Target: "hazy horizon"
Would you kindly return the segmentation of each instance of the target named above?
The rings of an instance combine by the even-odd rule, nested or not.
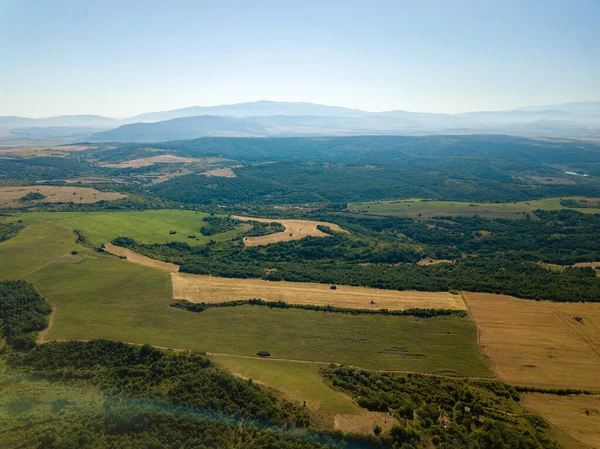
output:
[[[4,70],[0,72],[0,114],[28,117],[93,114],[124,119],[145,112],[261,101],[311,102],[376,112],[394,110],[446,113],[507,110],[560,103],[600,100],[600,0],[570,0],[481,2],[473,0],[408,2],[386,1],[307,1],[300,4],[283,2],[193,1],[79,1],[75,0],[37,1],[0,0],[0,49]]]

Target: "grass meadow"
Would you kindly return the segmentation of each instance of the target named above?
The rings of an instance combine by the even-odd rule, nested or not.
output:
[[[531,213],[537,209],[552,210],[565,209],[560,203],[560,198],[543,199],[508,203],[485,203],[450,201],[435,201],[416,199],[370,202],[349,204],[348,209],[353,212],[359,212],[374,215],[420,217],[429,218],[435,216],[472,216],[477,215],[487,218],[523,218],[527,213]],[[600,213],[600,209],[594,208],[579,208],[575,210],[587,213]]]
[[[166,243],[174,241],[185,242],[191,245],[203,244],[212,239],[217,241],[231,239],[241,234],[241,228],[208,237],[202,235],[199,230],[205,223],[201,220],[209,214],[184,210],[152,210],[149,211],[93,212],[39,212],[16,214],[15,216],[29,223],[48,221],[83,231],[86,236],[96,244],[106,243],[120,236],[126,236],[143,243]],[[189,238],[190,234],[196,238]],[[169,233],[174,230],[176,234]]]

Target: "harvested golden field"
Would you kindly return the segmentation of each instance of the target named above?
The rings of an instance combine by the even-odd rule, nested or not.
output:
[[[577,440],[593,448],[600,449],[600,396],[577,395],[569,396],[563,396],[535,393],[527,393],[521,397],[521,404],[527,409],[541,416],[556,427]]]
[[[210,170],[200,173],[201,175],[217,177],[234,178],[236,177],[235,173],[233,172],[232,168],[220,168],[216,169]]]
[[[510,296],[479,293],[465,293],[466,300],[480,331],[480,345],[483,353],[490,363],[496,374],[502,381],[513,384],[549,388],[568,388],[600,390],[600,303],[556,303],[548,301],[521,300]],[[577,321],[574,317],[581,317],[581,321]]]
[[[266,301],[282,301],[293,304],[312,305],[330,305],[347,308],[402,310],[412,308],[427,308],[464,310],[465,306],[460,296],[444,292],[397,291],[361,287],[339,286],[334,290],[328,285],[322,284],[278,281],[279,282],[256,279],[238,279],[189,274],[176,272],[171,274],[174,299],[185,299],[192,302],[216,303],[244,299],[260,298]]]
[[[174,264],[160,261],[153,259],[123,247],[116,246],[108,242],[105,246],[105,251],[121,257],[125,257],[127,261],[134,263],[168,272],[175,272],[179,271],[179,266]]]
[[[89,203],[94,203],[103,200],[109,201],[126,197],[126,195],[115,192],[102,192],[93,188],[81,187],[59,186],[43,186],[38,186],[0,187],[0,208],[17,207],[21,207],[28,204],[27,202],[21,202],[17,200],[29,193],[39,193],[45,196],[41,201],[54,203],[59,202]]]
[[[250,220],[267,223],[275,222],[280,223],[287,229],[285,231],[263,236],[251,237],[244,237],[244,243],[248,246],[256,246],[301,239],[308,236],[321,237],[326,237],[329,235],[316,228],[320,225],[328,227],[337,232],[348,232],[341,228],[336,224],[325,222],[306,220],[269,219],[237,216],[233,216],[233,218],[246,221]]]
[[[115,168],[138,168],[155,164],[167,164],[180,163],[189,164],[193,163],[198,164],[202,164],[208,166],[222,161],[225,159],[215,158],[190,158],[171,155],[159,155],[151,157],[135,159],[133,160],[123,161],[118,163],[100,164],[101,166]]]

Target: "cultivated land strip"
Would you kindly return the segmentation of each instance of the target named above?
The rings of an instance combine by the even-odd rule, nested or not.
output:
[[[446,309],[465,310],[465,306],[459,295],[443,292],[400,291],[338,285],[335,290],[329,285],[324,284],[278,281],[268,281],[257,279],[239,279],[171,272],[174,299],[185,299],[192,302],[218,303],[241,299],[261,298],[266,301],[283,301],[291,304],[310,305],[329,305],[346,308],[377,310],[383,309],[394,310],[404,310],[412,308]]]

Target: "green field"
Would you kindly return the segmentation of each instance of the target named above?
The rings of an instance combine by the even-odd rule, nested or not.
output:
[[[354,413],[360,413],[364,411],[346,395],[327,386],[318,372],[318,364],[262,359],[254,359],[232,356],[212,356],[214,360],[234,374],[250,379],[273,388],[282,393],[284,397],[301,403],[305,401],[310,409],[332,414],[343,413],[349,414]]]
[[[212,239],[217,241],[230,239],[240,235],[241,229],[234,230],[208,237],[202,235],[199,230],[205,223],[201,220],[209,214],[184,210],[153,210],[151,211],[95,212],[39,212],[15,214],[11,219],[23,219],[26,224],[48,221],[63,225],[73,229],[82,230],[86,236],[96,244],[106,243],[120,236],[126,236],[143,243],[167,243],[172,241],[185,242],[191,245],[196,245],[205,243]],[[195,235],[195,239],[189,238],[190,235]],[[176,234],[169,233],[174,230]]]
[[[78,248],[74,241],[76,237],[71,230],[55,223],[40,222],[36,224],[28,226],[17,236],[9,240],[0,243],[0,279],[12,279],[21,278],[50,262]]]
[[[254,355],[261,350],[266,350],[281,358],[347,363],[372,368],[456,373],[463,375],[488,375],[476,346],[474,325],[470,320],[456,317],[417,320],[409,318],[368,315],[355,316],[290,309],[270,309],[249,306],[211,309],[199,314],[170,308],[170,285],[168,274],[140,266],[105,255],[92,255],[77,263],[56,263],[48,265],[27,278],[56,306],[56,315],[47,339],[83,339],[102,338],[174,348],[231,354]]]
[[[337,314],[293,309],[271,309],[250,306],[209,309],[200,314],[171,308],[171,285],[168,273],[134,264],[105,253],[98,253],[74,243],[75,235],[57,222],[44,222],[39,214],[28,227],[16,238],[0,243],[0,272],[4,278],[22,278],[34,284],[40,293],[53,303],[55,310],[54,323],[46,335],[47,339],[89,339],[100,338],[174,348],[243,355],[254,355],[261,350],[270,351],[274,357],[298,360],[347,363],[368,368],[446,373],[470,376],[490,375],[477,349],[475,326],[469,318],[447,317],[425,319],[391,316]],[[70,252],[75,249],[79,252],[74,255]]]
[[[472,216],[477,215],[487,218],[522,218],[527,214],[539,209],[550,210],[566,209],[560,203],[560,198],[550,198],[545,199],[508,203],[484,203],[449,201],[435,201],[416,199],[356,203],[348,204],[348,211],[376,215],[418,217],[429,218],[435,216]],[[594,208],[579,208],[575,210],[587,213],[600,213],[600,209]]]

